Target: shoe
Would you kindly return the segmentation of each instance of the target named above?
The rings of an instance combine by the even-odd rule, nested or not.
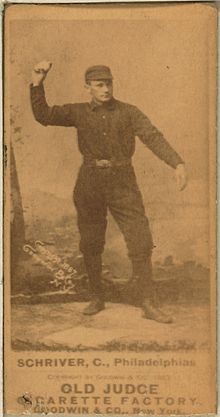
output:
[[[86,315],[94,315],[101,311],[105,309],[105,306],[104,301],[97,297],[97,298],[92,299],[92,300],[88,306],[84,309],[83,314]]]
[[[172,323],[173,321],[172,317],[165,314],[161,311],[155,307],[153,305],[149,300],[145,300],[143,303],[142,307],[144,312],[144,317],[147,319],[154,320],[161,323],[168,324]]]

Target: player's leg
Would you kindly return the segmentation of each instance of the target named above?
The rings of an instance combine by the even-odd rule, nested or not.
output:
[[[108,205],[110,211],[118,225],[124,237],[128,251],[128,255],[131,261],[132,267],[132,273],[133,277],[138,277],[143,279],[142,285],[148,288],[149,293],[151,290],[152,279],[151,258],[153,246],[153,242],[148,220],[146,216],[141,194],[137,185],[135,175],[133,170],[130,166],[129,168],[122,168],[118,169],[116,174],[113,178],[112,192],[108,199]]]
[[[137,185],[135,175],[133,169],[129,168],[118,172],[111,195],[108,202],[110,211],[124,236],[128,251],[128,255],[132,263],[133,277],[136,281],[140,291],[139,292],[142,296],[142,303],[145,314],[145,317],[165,323],[170,322],[170,317],[168,317],[154,307],[153,303],[154,293],[154,284],[152,278],[152,267],[151,258],[153,246],[153,242],[148,220],[145,213],[142,197]]]
[[[95,314],[99,311],[104,308],[103,292],[101,283],[102,263],[102,253],[104,249],[106,228],[107,224],[107,210],[105,198],[100,180],[96,175],[93,168],[83,166],[80,170],[74,191],[74,201],[77,211],[77,218],[80,235],[80,250],[83,255],[86,268],[89,279],[90,289],[92,297],[92,300],[90,304],[83,313],[87,314]]]

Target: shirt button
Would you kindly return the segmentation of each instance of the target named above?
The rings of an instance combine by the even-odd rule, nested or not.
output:
[[[101,117],[104,119],[107,117],[104,115]]]
[[[103,132],[103,135],[106,136],[108,134],[105,132]]]

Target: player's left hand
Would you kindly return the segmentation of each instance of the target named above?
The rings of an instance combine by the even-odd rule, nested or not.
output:
[[[178,164],[175,171],[176,179],[179,191],[181,191],[186,187],[187,183],[187,176],[185,166],[184,164]]]

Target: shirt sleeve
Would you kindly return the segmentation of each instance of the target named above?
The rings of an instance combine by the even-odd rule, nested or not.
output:
[[[67,104],[59,106],[57,105],[52,106],[48,106],[45,95],[43,84],[37,86],[30,85],[30,93],[32,110],[35,118],[38,122],[45,126],[49,125],[64,126],[77,126],[77,122],[78,104]]]
[[[171,167],[176,168],[178,164],[185,163],[182,159],[174,149],[170,145],[164,137],[162,133],[153,125],[147,116],[134,106],[132,106],[131,116],[133,129],[135,136],[138,136],[141,141],[158,157],[165,162]]]

